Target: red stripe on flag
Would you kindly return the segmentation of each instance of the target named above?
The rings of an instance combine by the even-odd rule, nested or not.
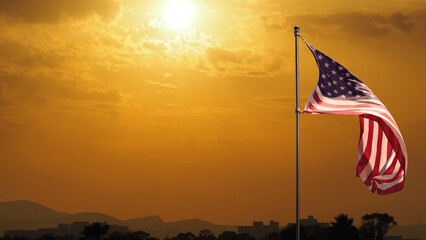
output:
[[[389,179],[375,179],[373,180],[379,183],[390,183],[400,178],[403,173],[403,172],[402,168],[400,168],[393,178]]]
[[[389,158],[392,153],[393,149],[393,148],[390,142],[388,140],[387,153],[387,158]]]
[[[379,126],[382,128],[393,148],[401,165],[401,166],[405,171],[405,157],[402,151],[401,146],[398,139],[395,135],[391,128],[380,118],[376,116],[368,114],[363,114],[362,116],[374,121],[378,122]]]
[[[377,193],[383,195],[387,195],[392,193],[397,192],[403,189],[404,185],[404,181],[401,182],[389,188],[384,190],[378,189],[377,188]]]
[[[369,123],[368,137],[367,144],[365,148],[365,150],[360,158],[359,163],[357,166],[357,176],[359,176],[362,172],[369,162],[369,160],[372,148],[373,135],[374,127],[374,122],[372,121],[367,122]]]
[[[392,163],[389,167],[384,173],[383,175],[385,175],[392,174],[395,170],[396,165],[398,162],[396,154],[392,159],[392,161],[391,159]],[[388,160],[389,162],[389,159]]]
[[[381,156],[381,145],[382,141],[383,133],[380,128],[378,128],[377,133],[377,135],[371,134],[373,135],[372,138],[376,138],[377,139],[376,146],[373,146],[371,143],[371,147],[376,149],[376,153],[374,165],[370,174],[366,179],[364,182],[367,186],[371,184],[372,179],[378,175],[379,171]],[[369,121],[374,123],[373,124],[375,123],[372,121],[371,120]]]

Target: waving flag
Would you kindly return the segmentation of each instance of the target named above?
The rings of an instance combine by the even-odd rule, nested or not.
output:
[[[314,56],[319,69],[319,80],[311,94],[305,106],[304,112],[312,114],[318,113],[323,114],[354,115],[359,115],[361,133],[359,141],[356,174],[373,193],[377,191],[378,194],[388,194],[399,191],[403,188],[406,175],[407,161],[407,153],[405,144],[399,129],[395,121],[385,106],[366,85],[344,67],[329,57],[314,48],[304,40]]]

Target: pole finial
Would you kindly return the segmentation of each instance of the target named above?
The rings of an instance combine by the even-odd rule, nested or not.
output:
[[[294,27],[294,35],[298,37],[299,35],[300,37],[300,33],[299,30],[300,32],[300,27],[297,25],[295,26]]]

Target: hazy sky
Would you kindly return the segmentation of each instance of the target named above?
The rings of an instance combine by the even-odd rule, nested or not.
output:
[[[305,39],[318,49],[343,65],[369,86],[387,107],[398,123],[408,148],[408,168],[405,189],[388,196],[373,195],[355,174],[359,129],[358,116],[301,115],[301,216],[313,215],[321,221],[330,221],[341,212],[349,214],[358,223],[362,214],[387,211],[400,224],[426,223],[425,158],[426,114],[424,110],[426,35],[426,2],[389,0],[367,1],[307,0],[303,1],[249,0],[187,0],[176,3],[172,0],[147,1],[143,0],[63,0],[2,0],[0,7],[0,201],[29,200],[66,212],[98,211],[123,219],[159,214],[166,222],[195,217],[222,224],[249,224],[254,220],[289,222],[295,219],[295,179],[294,46],[293,25],[298,24]],[[302,107],[319,77],[312,53],[300,42],[301,103]]]

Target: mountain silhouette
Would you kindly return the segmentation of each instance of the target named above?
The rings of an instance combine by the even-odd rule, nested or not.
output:
[[[123,221],[121,222],[126,223],[127,226],[137,226],[142,225],[140,226],[154,227],[163,225],[165,223],[160,217],[156,216],[146,216],[148,217],[136,218]]]
[[[418,223],[420,224],[410,225],[398,225],[390,229],[387,235],[388,236],[403,236],[404,238],[411,239],[426,239],[426,224],[424,224]]]
[[[23,200],[19,201],[9,202],[4,202],[0,203],[0,221],[7,220],[37,219],[44,218],[42,219],[54,218],[58,218],[63,217],[68,215],[68,214],[60,212],[55,211],[51,209],[40,204],[35,203],[30,201]]]
[[[191,219],[166,223],[159,216],[150,216],[125,220],[120,220],[111,216],[102,213],[90,212],[71,214],[56,211],[40,204],[24,200],[19,201],[7,202],[0,202],[0,236],[3,236],[5,230],[35,230],[39,228],[54,228],[61,223],[68,223],[85,221],[90,222],[106,222],[109,224],[127,226],[134,231],[144,231],[148,232],[153,236],[160,238],[167,236],[174,236],[181,232],[192,232],[196,234],[203,229],[208,229],[217,235],[225,231],[237,231],[235,226],[218,225],[198,219]]]

